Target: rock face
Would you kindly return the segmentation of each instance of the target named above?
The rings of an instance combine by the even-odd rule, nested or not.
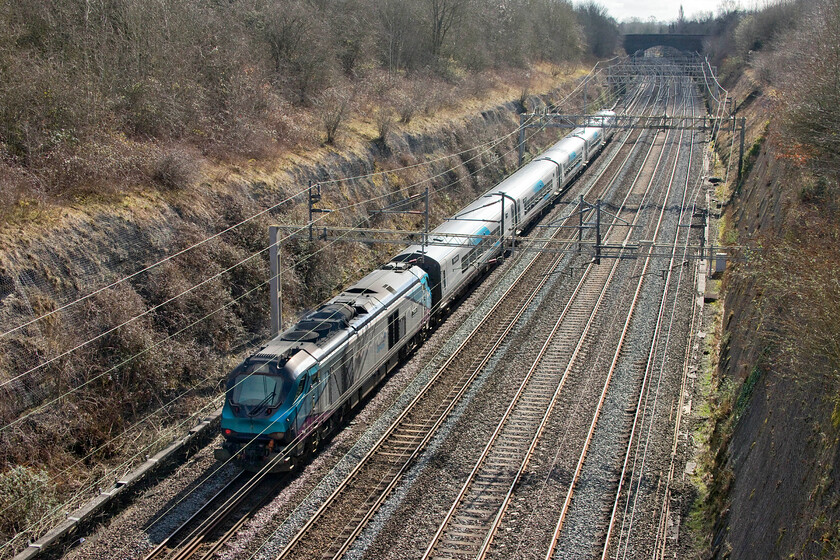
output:
[[[808,181],[804,170],[792,165],[785,152],[789,147],[772,117],[775,104],[745,76],[734,90],[749,124],[746,163],[749,173],[728,204],[727,217],[732,226],[731,241],[751,248],[750,261],[739,263],[727,274],[723,316],[717,423],[712,438],[710,496],[720,516],[711,541],[714,558],[800,558],[835,557],[838,538],[837,429],[832,421],[837,379],[822,356],[814,355],[807,365],[801,358],[807,340],[795,340],[797,329],[790,329],[787,318],[797,316],[789,305],[803,306],[803,297],[796,286],[819,273],[821,259],[803,257],[799,236],[809,237],[809,216],[818,216],[825,210],[803,202],[803,183]],[[786,258],[783,247],[791,248]]]

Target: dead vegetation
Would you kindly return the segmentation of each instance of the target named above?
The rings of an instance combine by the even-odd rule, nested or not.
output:
[[[169,189],[183,181],[184,166],[176,154],[150,157],[148,149],[180,143],[192,153],[221,159],[268,158],[287,148],[334,144],[346,119],[371,116],[371,107],[391,107],[405,125],[417,114],[431,114],[461,98],[486,94],[479,85],[498,81],[492,74],[514,65],[574,62],[587,53],[587,41],[596,56],[608,55],[601,37],[615,37],[615,24],[603,14],[582,10],[577,13],[566,2],[532,0],[501,6],[485,0],[441,0],[328,2],[260,0],[255,2],[218,4],[195,1],[120,0],[115,3],[23,0],[0,5],[0,165],[14,169],[3,189],[3,198],[38,200],[40,195],[65,200],[79,191],[122,190],[145,184]],[[577,19],[587,23],[582,34]]]
[[[782,2],[749,14],[737,14],[728,21],[725,32],[712,43],[713,52],[734,90],[741,114],[748,117],[750,134],[744,182],[735,192],[726,215],[738,244],[749,246],[749,261],[737,263],[726,279],[727,291],[721,347],[720,384],[713,399],[717,404],[705,463],[708,488],[704,506],[706,550],[701,555],[740,557],[747,553],[778,558],[834,558],[840,546],[839,480],[836,473],[840,411],[837,389],[840,385],[840,330],[836,318],[840,308],[840,263],[838,213],[840,209],[840,165],[836,132],[840,127],[838,68],[840,64],[840,4],[835,0],[809,2]]]
[[[95,218],[75,209],[71,218],[61,218],[50,233],[12,242],[0,261],[0,319],[11,325],[52,312],[64,303],[169,254],[172,259],[128,281],[100,292],[83,302],[0,339],[0,369],[4,374],[0,407],[0,471],[7,472],[19,465],[37,470],[24,473],[35,480],[34,491],[56,498],[38,516],[51,513],[33,528],[26,519],[1,518],[0,535],[8,539],[18,532],[19,544],[62,517],[114,478],[153,452],[173,426],[187,429],[194,414],[220,395],[219,383],[236,359],[268,336],[267,225],[303,221],[307,210],[300,200],[276,213],[241,223],[300,184],[221,181],[210,189],[176,167],[190,155],[176,151],[170,183],[152,200],[129,196],[105,202]],[[400,190],[432,176],[432,220],[449,215],[516,165],[513,136],[487,153],[440,158],[507,133],[517,120],[503,109],[487,107],[480,111],[418,137],[412,153],[402,136],[391,133],[389,143],[401,150],[372,150],[382,158],[369,159],[333,152],[334,160],[299,170],[313,177],[320,173],[355,175],[357,169],[378,170],[416,164],[430,157],[435,163],[325,187],[323,207],[351,209],[326,217],[343,225],[359,224],[371,210],[424,190],[425,183],[405,193]],[[395,251],[392,245],[333,244],[295,240],[283,244],[283,287],[288,321],[300,310],[313,307]],[[377,217],[375,227],[417,229],[423,226],[418,216]],[[175,255],[229,225],[243,224],[185,253]],[[41,469],[48,473],[48,481],[41,485]],[[14,513],[15,504],[0,504]]]

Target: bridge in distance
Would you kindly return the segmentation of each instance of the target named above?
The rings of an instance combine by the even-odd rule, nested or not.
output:
[[[623,40],[624,48],[628,55],[631,55],[638,51],[643,51],[656,46],[662,46],[671,47],[681,51],[692,53],[703,53],[703,42],[707,35],[699,34],[625,34]]]

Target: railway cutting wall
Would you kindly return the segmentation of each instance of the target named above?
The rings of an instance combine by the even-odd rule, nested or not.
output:
[[[828,358],[816,351],[805,361],[801,360],[824,334],[815,329],[805,334],[792,325],[803,317],[801,307],[811,305],[815,316],[833,308],[833,301],[808,301],[822,275],[832,276],[834,241],[816,232],[832,213],[830,198],[801,164],[801,156],[773,118],[779,108],[770,88],[749,69],[732,89],[740,114],[747,117],[746,176],[740,185],[734,183],[724,208],[722,241],[749,247],[749,261],[734,263],[725,274],[719,361],[708,460],[706,505],[712,510],[710,545],[713,558],[834,558],[838,547],[838,505],[840,501],[838,437],[837,374]],[[722,134],[717,148],[725,163],[729,156],[732,136]]]

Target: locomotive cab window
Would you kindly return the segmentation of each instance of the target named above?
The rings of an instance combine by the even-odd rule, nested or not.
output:
[[[246,408],[246,413],[253,415],[267,408],[274,408],[284,402],[294,385],[294,380],[271,363],[262,363],[250,368],[234,377],[228,393],[228,397],[232,405]]]
[[[294,402],[298,400],[304,391],[306,384],[307,379],[302,376],[299,380],[294,398],[292,402]]]

